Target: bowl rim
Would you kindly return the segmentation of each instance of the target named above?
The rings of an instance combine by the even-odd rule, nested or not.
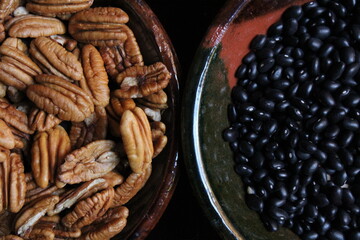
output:
[[[172,197],[178,182],[179,176],[178,159],[179,161],[179,148],[178,139],[180,134],[179,129],[180,122],[178,116],[180,115],[178,106],[180,101],[179,90],[180,65],[177,55],[170,39],[163,26],[148,4],[143,0],[122,0],[120,4],[125,4],[140,16],[138,16],[151,36],[155,41],[157,50],[161,61],[166,65],[172,76],[168,87],[170,92],[173,93],[173,97],[168,99],[168,101],[172,101],[172,110],[174,118],[169,127],[167,124],[168,131],[173,133],[174,139],[168,141],[169,154],[167,157],[167,163],[162,180],[158,187],[158,192],[146,214],[129,236],[129,239],[134,239],[138,240],[146,238],[157,224],[167,207]]]
[[[249,0],[227,0],[222,7],[209,27],[196,53],[188,74],[184,89],[184,95],[182,101],[182,117],[181,121],[182,137],[182,146],[184,153],[184,158],[187,172],[190,178],[191,186],[202,209],[212,225],[222,239],[232,239],[245,240],[244,236],[238,231],[227,216],[215,194],[211,186],[206,172],[204,168],[199,136],[199,117],[200,105],[202,94],[202,88],[205,82],[205,78],[209,69],[209,64],[214,56],[226,31],[238,14],[245,7]]]

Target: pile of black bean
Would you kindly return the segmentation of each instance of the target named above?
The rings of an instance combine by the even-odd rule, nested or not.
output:
[[[234,155],[236,172],[241,176],[247,191],[246,202],[249,208],[259,213],[264,224],[269,231],[276,231],[282,226],[289,228],[305,240],[344,240],[360,240],[360,84],[360,0],[319,0],[299,6],[292,6],[285,11],[278,22],[274,23],[268,30],[266,35],[258,35],[251,41],[249,53],[244,57],[236,73],[238,81],[231,94],[232,102],[228,107],[228,117],[230,125],[223,133],[224,139],[229,143]]]

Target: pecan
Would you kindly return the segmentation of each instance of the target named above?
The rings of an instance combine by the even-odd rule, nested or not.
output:
[[[158,62],[149,66],[134,66],[126,69],[117,76],[116,80],[119,85],[120,83],[120,89],[114,90],[114,95],[120,98],[138,98],[150,95],[163,89],[168,85],[171,76],[165,65],[160,62]]]
[[[110,187],[114,187],[114,186],[122,184],[124,180],[124,177],[122,175],[115,171],[112,171],[108,173],[105,175],[101,177],[106,180],[108,186]]]
[[[63,189],[59,189],[57,186],[53,185],[49,185],[48,187],[44,188],[38,187],[38,186],[34,180],[32,175],[31,173],[27,173],[26,175],[25,173],[26,189],[26,194],[25,203],[28,203],[36,199],[39,199],[45,196],[50,195],[54,195],[58,196],[65,192],[67,190]]]
[[[0,147],[3,147],[9,149],[13,149],[15,146],[15,137],[12,132],[10,128],[4,121],[0,119]]]
[[[116,143],[110,140],[97,140],[79,149],[75,150],[71,153],[66,156],[65,161],[60,167],[58,173],[58,179],[65,183],[73,184],[91,180],[102,176],[114,169],[120,160],[118,154],[114,150]]]
[[[7,124],[9,126],[22,132],[27,134],[31,134],[35,131],[33,131],[28,127],[28,120],[27,115],[23,112],[18,110],[13,106],[5,101],[0,101],[0,119],[4,120]]]
[[[15,87],[16,89],[23,90],[29,85],[34,83],[33,78],[37,75],[42,73],[41,69],[23,52],[17,48],[5,45],[2,45],[0,48],[1,59],[0,66],[1,71],[0,72],[0,81],[7,85]]]
[[[23,52],[27,55],[28,55],[28,49],[27,45],[21,40],[22,39],[9,37],[5,39],[5,40],[2,44],[2,46],[6,46],[13,47]]]
[[[7,86],[0,82],[0,98],[4,98],[6,96]]]
[[[28,237],[28,239],[33,240],[53,240],[55,238],[55,234],[54,233],[51,229],[47,228],[35,228],[33,229],[32,229]]]
[[[59,201],[59,197],[57,196],[48,196],[38,200],[37,200],[26,206],[20,213],[18,217],[15,222],[15,230],[16,234],[22,237],[26,236],[30,233],[32,228],[40,219],[42,217],[50,210],[54,208],[55,204]]]
[[[0,42],[3,42],[4,41],[6,36],[5,29],[4,25],[1,23],[0,24]]]
[[[79,87],[59,77],[52,75],[47,75],[43,74],[35,77],[38,84],[34,84],[28,87],[26,92],[29,99],[35,103],[37,107],[44,110],[49,113],[54,115],[60,119],[65,120],[79,122],[83,121],[87,117],[94,111],[94,106],[89,96]],[[1,118],[1,111],[0,116]]]
[[[158,109],[163,110],[168,108],[167,101],[168,100],[167,95],[163,90],[161,90],[145,97],[136,99],[136,102],[143,106],[148,107],[152,109]]]
[[[102,191],[90,197],[79,202],[72,211],[63,217],[62,220],[63,225],[70,228],[81,228],[90,224],[98,218],[105,214],[111,205],[114,197],[114,188],[109,188]]]
[[[144,112],[139,108],[137,107],[133,110],[126,110],[123,114],[121,118],[120,125],[120,131],[124,147],[129,163],[131,170],[136,173],[140,173],[144,171],[151,163],[152,157],[154,152],[153,147],[151,136],[151,130],[149,122]]]
[[[93,44],[95,46],[111,46],[118,45],[124,42],[127,38],[127,34],[122,27],[129,19],[128,15],[124,11],[119,8],[107,7],[96,7],[98,8],[93,8],[82,11],[75,14],[70,18],[68,27],[69,31],[73,38],[80,42]]]
[[[106,71],[104,67],[104,63],[98,50],[92,45],[88,44],[83,47],[81,57],[82,61],[82,65],[84,69],[84,73],[85,77],[80,83],[81,88],[88,92],[91,96],[95,106],[99,106],[104,107],[109,103],[110,94],[110,90],[108,84],[108,77]]]
[[[88,226],[84,228],[82,236],[79,238],[82,240],[101,240],[110,239],[119,233],[123,230],[127,223],[127,218],[129,214],[129,210],[126,207],[122,206],[121,207],[110,209],[101,217],[96,220],[93,224],[93,226]]]
[[[93,0],[75,0],[70,1],[66,0],[30,0],[26,5],[26,7],[29,11],[38,15],[40,15],[50,17],[58,17],[62,19],[67,19],[67,15],[68,16],[72,14],[83,10],[88,8],[92,5],[93,1]]]
[[[59,125],[45,132],[38,132],[35,136],[33,140],[33,144],[31,150],[31,166],[33,175],[36,182],[38,186],[42,188],[46,188],[49,183],[55,183],[57,172],[58,167],[62,164],[65,156],[69,153],[71,149],[69,136],[68,135],[64,128]],[[62,183],[57,183],[57,187],[62,187]]]
[[[49,38],[43,37],[38,37],[31,42],[29,52],[33,59],[38,63],[42,70],[46,73],[55,75],[61,77],[70,81],[80,81],[83,77],[83,70],[81,64],[75,55],[65,49],[65,48]]]
[[[24,239],[15,235],[8,235],[0,238],[2,240],[22,240]]]
[[[154,158],[160,154],[166,145],[168,140],[166,135],[165,134],[166,130],[166,126],[164,123],[160,122],[153,122],[151,123],[150,124],[151,128],[152,138],[154,149],[154,153],[153,158]]]
[[[1,1],[0,2],[0,23],[3,23],[5,18],[9,15],[19,6],[20,2],[20,0],[3,0]]]
[[[89,143],[97,140],[101,140],[106,138],[107,131],[108,121],[107,115],[105,109],[102,107],[95,107],[95,112],[87,118],[82,122],[73,122],[71,126],[70,135],[70,139],[71,145],[73,149],[77,149]]]
[[[0,212],[5,209],[15,213],[21,209],[25,202],[26,185],[24,171],[24,167],[21,159],[19,154],[15,153],[10,153],[12,154],[7,155],[4,161],[0,163]]]
[[[146,169],[141,173],[131,173],[127,178],[125,182],[120,185],[115,189],[115,193],[112,206],[110,207],[116,207],[121,206],[125,204],[135,196],[141,189],[145,184],[150,176],[151,175],[152,167],[150,164],[147,169]]]
[[[125,25],[121,27],[127,35],[127,39],[125,40],[123,44],[110,47],[101,47],[99,50],[102,57],[104,61],[106,70],[111,78],[115,79],[118,74],[123,71],[127,68],[133,66],[144,66],[143,58],[141,54],[140,49],[137,42],[135,37],[131,29]]]
[[[41,238],[48,239],[60,239],[77,238],[81,236],[81,230],[79,229],[69,229],[65,227],[63,227],[60,223],[60,218],[59,216],[55,216],[49,217],[43,216],[39,221],[33,228],[33,229],[30,234],[29,238],[32,239],[32,236],[35,232],[36,234],[33,238],[34,240],[37,239]],[[43,231],[46,230],[45,232]]]
[[[64,34],[66,31],[66,27],[63,22],[55,18],[51,18],[47,17],[37,16],[29,14],[30,15],[24,15],[16,17],[10,20],[5,24],[5,28],[7,32],[10,37],[27,38],[35,38],[43,36],[49,36],[57,34]]]
[[[107,181],[103,178],[98,178],[84,183],[78,187],[68,192],[63,196],[61,196],[61,200],[56,204],[54,209],[48,213],[51,216],[55,215],[59,213],[68,208],[70,208],[80,200],[81,200],[88,197],[93,194],[101,190],[108,188],[108,186]]]
[[[35,107],[31,109],[28,119],[29,123],[28,122],[29,128],[33,131],[47,131],[61,123],[61,120],[53,115],[46,112]]]

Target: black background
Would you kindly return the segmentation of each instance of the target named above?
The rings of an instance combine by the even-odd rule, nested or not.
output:
[[[226,1],[224,0],[146,0],[147,3],[157,16],[168,34],[173,44],[179,59],[181,72],[180,82],[183,87],[186,80],[189,68],[193,60],[195,53],[207,31],[208,27]],[[192,191],[182,158],[180,157],[179,163],[180,167],[180,179],[172,199],[169,204],[164,214],[155,228],[150,234],[147,239],[154,240],[206,240],[216,240],[220,239],[216,232],[210,224]]]

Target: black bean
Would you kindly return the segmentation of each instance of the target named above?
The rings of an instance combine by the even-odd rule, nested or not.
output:
[[[340,134],[338,142],[341,147],[347,147],[351,142],[354,136],[354,132],[350,131],[345,131],[341,134]]]
[[[345,117],[342,123],[343,127],[351,131],[355,131],[359,129],[359,122],[355,119],[346,117],[346,119]]]
[[[246,54],[242,60],[243,63],[248,64],[249,64],[256,60],[256,56],[254,52],[250,52]]]
[[[288,213],[282,209],[277,207],[272,207],[274,208],[270,208],[268,211],[270,217],[278,221],[285,220],[287,220],[289,217]]]
[[[235,86],[232,90],[232,97],[233,101],[243,103],[241,102],[246,102],[248,99],[248,95],[244,89],[240,86]]]
[[[319,184],[323,186],[324,185],[327,183],[327,174],[324,168],[318,168],[315,173],[315,176],[314,176],[316,180]]]
[[[345,238],[342,232],[341,232],[337,230],[333,229],[334,230],[330,230],[327,235],[328,239],[331,240],[345,240]]]
[[[275,185],[275,181],[269,176],[265,177],[263,180],[263,184],[264,188],[268,191],[273,191]]]
[[[335,184],[339,186],[343,186],[346,182],[348,178],[347,173],[345,170],[341,170],[343,171],[335,172],[337,173],[333,174],[332,179]]]
[[[250,45],[250,49],[255,50],[257,50],[263,48],[265,44],[267,39],[266,35],[258,35],[251,41]]]
[[[223,139],[228,142],[232,142],[236,141],[239,136],[239,134],[237,130],[237,129],[231,127],[226,129],[223,132]]]
[[[317,240],[319,236],[319,234],[318,233],[314,231],[309,231],[311,232],[307,232],[302,235],[302,239],[305,240]]]
[[[326,58],[333,52],[335,48],[332,44],[327,43],[323,45],[319,51],[319,56],[323,58]]]
[[[360,25],[354,24],[350,26],[350,33],[352,37],[355,41],[360,41]]]
[[[303,14],[303,11],[301,6],[295,6],[297,5],[293,6],[292,6],[286,9],[282,15],[282,19],[286,19],[293,18],[297,19],[297,20],[301,18]]]
[[[338,208],[336,206],[332,205],[329,205],[323,208],[323,213],[328,219],[332,221],[333,220],[334,220],[338,211]]]
[[[339,121],[343,120],[346,114],[346,111],[344,109],[340,108],[336,108],[332,109],[329,113],[328,118],[330,121],[334,123],[338,123]]]
[[[283,76],[285,79],[293,81],[295,76],[295,69],[292,67],[288,67],[284,69],[283,72]]]
[[[338,2],[333,1],[329,1],[328,6],[331,9],[338,15],[341,17],[344,17],[345,16],[347,11],[346,10],[345,6]]]
[[[318,161],[311,159],[305,162],[303,166],[302,173],[306,175],[310,175],[314,174],[314,173],[317,169],[319,165]]]
[[[274,51],[270,48],[263,48],[261,49],[256,52],[256,56],[260,59],[264,59],[273,58],[274,56]]]
[[[314,123],[313,128],[313,130],[318,133],[319,133],[325,130],[328,125],[328,121],[326,117],[325,119],[324,117],[319,119]]]
[[[272,112],[274,110],[275,106],[275,102],[272,101],[264,98],[261,98],[259,101],[259,107],[265,111],[268,112]]]
[[[252,210],[256,211],[257,212],[262,212],[264,207],[264,204],[262,200],[257,195],[253,194],[249,194],[247,195],[246,196],[246,203],[248,207]]]
[[[360,102],[360,96],[356,94],[350,93],[347,98],[345,98],[344,102],[343,100],[344,105],[345,105],[349,107],[356,107]]]
[[[322,72],[326,72],[329,71],[334,61],[330,58],[324,58],[320,59],[320,65]]]
[[[260,73],[268,72],[274,65],[275,64],[275,60],[272,58],[269,58],[265,59],[259,63],[258,69]]]
[[[315,52],[316,52],[320,49],[323,44],[323,42],[318,38],[311,38],[307,41],[307,45],[309,49]]]
[[[298,23],[297,19],[293,18],[289,18],[288,20],[287,18],[285,22],[284,20],[284,25],[283,34],[287,35],[289,35],[287,36],[292,35],[296,33],[298,29]]]
[[[301,59],[303,58],[305,54],[303,50],[302,49],[297,47],[296,49],[295,47],[292,54],[293,58],[297,59]]]
[[[249,157],[253,156],[254,152],[254,148],[252,144],[246,141],[242,140],[241,140],[239,145],[239,149],[245,156]]]
[[[356,60],[356,53],[354,48],[352,47],[346,47],[340,50],[340,56],[342,61],[346,64],[350,64],[355,62]]]
[[[257,63],[255,62],[253,62],[249,64],[248,67],[247,75],[250,80],[254,80],[257,76],[258,74],[258,70]]]
[[[271,218],[266,215],[262,215],[261,217],[262,221],[263,222],[265,227],[268,231],[273,232],[278,231],[279,227],[279,225],[277,221]]]
[[[280,79],[282,75],[283,69],[281,66],[276,65],[272,70],[269,75],[269,78],[274,81],[276,81]]]
[[[309,97],[313,89],[313,85],[314,86],[312,81],[306,81],[299,86],[299,91],[298,91],[300,96],[303,97]]]
[[[326,91],[320,91],[318,97],[319,95],[319,99],[322,104],[326,107],[331,107],[335,105],[335,100],[332,96],[330,92]]]
[[[349,206],[354,204],[355,202],[355,198],[351,191],[348,189],[344,188],[343,190],[342,188],[342,201],[344,205]]]
[[[245,64],[241,64],[238,68],[235,75],[237,78],[244,78],[246,76],[247,70],[247,65]]]
[[[334,186],[329,189],[329,197],[331,202],[336,206],[340,206],[342,203],[342,190],[341,188],[337,186]]]
[[[270,82],[268,75],[262,73],[258,74],[258,75],[256,79],[257,83],[261,86],[267,86]]]
[[[262,121],[258,120],[254,120],[251,124],[251,126],[252,130],[256,132],[257,133],[259,133],[260,132],[262,128],[262,123],[263,125]]]
[[[281,91],[277,89],[267,89],[265,92],[266,96],[270,99],[276,101],[282,101],[285,97],[284,93]]]
[[[281,34],[284,26],[283,27],[283,23],[280,21],[277,22],[271,25],[267,31],[267,34],[270,36],[277,36]]]
[[[330,80],[335,80],[339,79],[345,70],[345,68],[346,66],[344,62],[335,62],[331,67],[328,72],[327,75]]]
[[[254,179],[254,181],[258,182],[262,182],[260,181],[267,176],[268,176],[268,171],[266,169],[262,168],[259,168],[261,169],[257,169],[254,173],[253,172],[252,179]],[[250,163],[251,165],[251,162]]]
[[[341,208],[338,212],[337,221],[339,226],[342,227],[347,226],[349,225],[351,221],[351,217],[350,214],[346,211],[342,209]]]
[[[284,54],[278,54],[275,58],[277,63],[281,66],[286,67],[288,67],[292,65],[294,61],[294,60],[291,56]]]
[[[316,26],[313,30],[312,35],[313,33],[313,37],[323,40],[329,37],[331,33],[331,29],[328,26],[322,25],[318,26]]]

